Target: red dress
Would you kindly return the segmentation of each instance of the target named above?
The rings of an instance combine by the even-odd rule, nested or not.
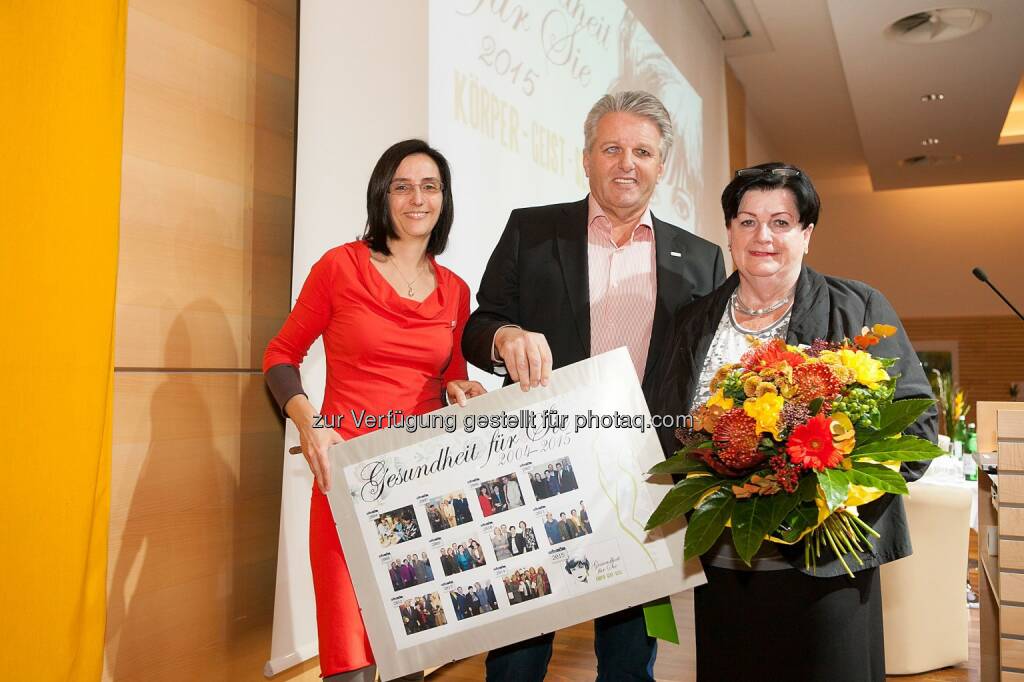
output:
[[[385,416],[389,410],[401,410],[407,415],[426,413],[444,406],[443,392],[448,381],[467,378],[466,362],[461,353],[461,336],[469,314],[469,288],[457,275],[434,262],[437,288],[421,303],[400,296],[371,263],[369,246],[358,240],[330,250],[313,266],[293,309],[277,336],[269,343],[263,359],[263,371],[282,363],[298,367],[311,344],[321,335],[324,342],[327,374],[324,400],[320,414],[343,416],[338,431],[346,440],[371,430],[364,424],[356,429],[351,412]],[[321,672],[326,676],[364,667],[374,662],[327,499],[314,484],[311,502],[309,547],[316,602]]]

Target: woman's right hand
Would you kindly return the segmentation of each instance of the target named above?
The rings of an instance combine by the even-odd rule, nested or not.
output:
[[[297,394],[290,399],[285,406],[285,411],[298,428],[301,451],[307,462],[319,489],[325,494],[330,490],[331,480],[330,464],[327,451],[329,447],[342,441],[341,436],[332,428],[314,428],[316,416],[315,411],[305,395]]]
[[[302,453],[306,460],[320,490],[325,494],[330,490],[331,482],[331,474],[328,448],[333,445],[342,442],[341,436],[332,428],[314,428],[310,426],[299,429],[300,445]]]

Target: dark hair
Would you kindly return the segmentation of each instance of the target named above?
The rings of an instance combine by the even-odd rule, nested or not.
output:
[[[585,557],[581,558],[572,558],[567,561],[565,565],[565,570],[570,573],[574,569],[581,566],[588,570],[589,570],[590,566],[589,560]]]
[[[441,254],[445,250],[454,217],[454,211],[449,164],[442,154],[419,138],[399,142],[388,148],[377,161],[367,186],[367,221],[362,240],[377,252],[390,255],[387,238],[397,238],[389,209],[388,196],[391,182],[401,162],[407,157],[414,154],[424,154],[431,158],[438,167],[442,186],[442,205],[441,212],[428,240],[426,252],[434,256]]]
[[[820,210],[820,199],[809,177],[796,166],[779,162],[771,162],[750,167],[770,172],[752,175],[736,175],[722,192],[721,201],[726,227],[737,216],[742,198],[746,192],[751,190],[768,191],[779,189],[787,189],[793,194],[799,214],[799,220],[805,229],[809,224],[817,224]],[[789,176],[774,174],[769,171],[782,168],[798,171],[796,175]]]

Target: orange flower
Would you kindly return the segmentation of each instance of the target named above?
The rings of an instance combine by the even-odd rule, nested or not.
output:
[[[854,337],[854,342],[859,348],[866,349],[871,346],[876,345],[879,341],[878,337],[871,335],[859,335]]]
[[[742,407],[736,407],[722,415],[718,421],[713,436],[717,457],[729,468],[740,471],[751,467],[765,460],[766,456],[757,450],[759,439],[755,419],[747,415]]]
[[[841,393],[843,386],[830,365],[820,362],[804,363],[793,370],[793,380],[796,387],[796,394],[801,401],[808,403],[817,398],[822,398],[827,401],[834,400]]]
[[[794,428],[790,435],[787,447],[787,452],[792,462],[800,465],[805,469],[812,469],[819,471],[839,465],[843,458],[843,453],[834,446],[830,424],[830,419],[819,413],[805,423]]]
[[[763,343],[749,351],[741,358],[741,364],[748,370],[758,372],[764,369],[788,365],[792,367],[802,364],[805,360],[804,356],[798,352],[790,351],[782,339],[774,339],[768,342]]]

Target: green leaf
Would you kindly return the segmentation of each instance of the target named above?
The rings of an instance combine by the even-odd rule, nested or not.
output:
[[[812,400],[808,405],[808,411],[812,417],[817,415],[821,408],[824,402],[824,398],[819,397]]]
[[[852,469],[848,473],[850,481],[855,484],[876,488],[885,492],[897,494],[906,494],[908,491],[906,483],[899,471],[895,471],[879,464],[875,464],[864,462],[855,462]]]
[[[918,417],[935,404],[933,399],[908,399],[893,402],[879,408],[878,419],[878,430],[866,435],[867,441],[871,442],[897,435],[916,421]]]
[[[875,358],[883,368],[888,368],[893,366],[897,363],[898,359],[889,357],[891,358]]]
[[[851,452],[851,457],[858,458],[864,457],[877,461],[908,461],[929,460],[945,454],[940,448],[928,441],[915,436],[905,436],[898,438],[889,438],[868,443],[864,445],[859,445]]]
[[[684,480],[676,484],[665,496],[647,522],[645,529],[650,530],[686,514],[712,488],[722,485],[727,482],[716,476],[695,476]]]
[[[808,475],[802,477],[797,489],[796,494],[801,502],[812,501],[817,497],[818,482],[817,477]]]
[[[850,483],[850,479],[846,471],[835,469],[826,469],[817,473],[818,482],[825,494],[825,500],[829,510],[833,511],[844,503],[848,495],[848,491]]]
[[[696,509],[691,517],[686,531],[684,545],[684,559],[688,560],[704,553],[711,547],[720,536],[732,513],[736,500],[731,491],[723,489],[716,492],[707,499],[700,507]]]
[[[799,495],[780,492],[770,496],[755,496],[745,500],[737,500],[732,513],[732,538],[738,554],[749,567],[751,560],[763,543],[765,535],[776,530],[780,524],[800,501]]]
[[[749,566],[750,560],[758,550],[768,529],[768,518],[766,512],[766,499],[756,495],[747,499],[737,500],[732,513],[732,537],[738,555]]]
[[[804,531],[815,524],[818,518],[818,509],[816,504],[812,503],[802,503],[794,508],[786,518],[784,522],[787,528],[780,534],[783,540],[790,543],[795,542]]]
[[[657,474],[675,474],[688,473],[696,471],[710,471],[704,463],[691,457],[689,453],[698,448],[696,446],[679,450],[674,456],[652,467],[647,473],[652,475]]]

